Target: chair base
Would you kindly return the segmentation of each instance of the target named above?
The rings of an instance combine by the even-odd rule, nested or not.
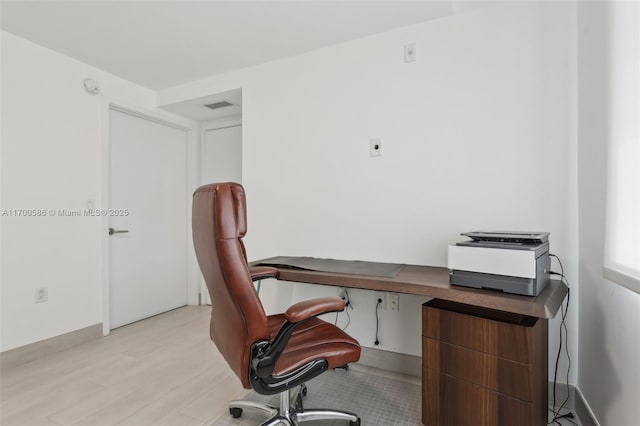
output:
[[[359,417],[353,413],[342,411],[319,409],[303,409],[302,396],[306,395],[306,386],[303,384],[292,393],[288,389],[280,394],[280,407],[244,400],[234,400],[229,403],[229,410],[231,415],[235,418],[240,417],[244,409],[261,412],[269,418],[259,426],[270,426],[283,425],[294,426],[304,422],[316,420],[341,420],[350,422],[350,426],[360,426],[361,421]]]

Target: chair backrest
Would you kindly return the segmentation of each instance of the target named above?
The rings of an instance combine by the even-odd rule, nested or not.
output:
[[[246,232],[246,207],[244,188],[238,183],[216,183],[200,187],[194,192],[192,215],[192,227],[195,252],[211,298],[212,306],[210,329],[210,336],[225,359],[246,388],[250,388],[249,375],[249,367],[251,359],[251,346],[258,341],[269,340],[269,329],[266,315],[250,276],[242,239]]]

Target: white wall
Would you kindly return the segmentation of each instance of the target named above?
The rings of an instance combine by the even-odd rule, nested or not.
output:
[[[576,278],[577,250],[575,143],[575,7],[569,4],[503,3],[463,10],[453,16],[397,30],[165,90],[157,95],[160,106],[236,88],[243,89],[243,180],[248,196],[248,254],[253,259],[276,255],[300,255],[437,265],[446,265],[446,244],[460,240],[459,232],[487,228],[551,231],[551,249],[564,260],[570,278]],[[402,297],[400,314],[385,313],[380,348],[419,355],[420,298]],[[364,346],[372,346],[374,301],[372,293],[354,292],[351,332]],[[336,290],[274,283],[263,284],[263,297],[272,310],[309,295]],[[373,137],[384,137],[384,157],[369,158],[369,139]],[[403,63],[403,44],[416,42],[418,62]],[[576,355],[575,308],[570,314],[571,352]],[[551,322],[551,353],[555,352],[558,322]]]
[[[640,324],[640,295],[602,278],[604,253],[607,151],[611,138],[615,133],[612,114],[615,110],[612,77],[620,73],[619,66],[629,66],[619,62],[620,57],[614,57],[613,52],[619,52],[620,46],[616,41],[628,28],[621,27],[619,18],[635,16],[636,35],[640,21],[639,4],[631,2],[583,2],[578,5],[579,43],[579,95],[578,99],[579,117],[579,181],[580,317],[579,341],[580,357],[578,385],[601,425],[636,425],[640,416],[638,397],[640,393],[640,367],[638,356],[640,352],[639,328]],[[638,61],[638,50],[624,53],[624,59]]]
[[[99,80],[103,92],[111,98],[149,108],[155,107],[155,93],[109,74],[2,31],[1,38],[2,62],[2,149],[2,209],[83,209],[89,199],[95,200],[98,208],[101,197],[101,163],[100,152],[102,132],[101,114],[102,103],[101,96],[90,96],[83,90],[83,79],[89,77]],[[2,217],[1,254],[1,350],[6,350],[102,322],[101,304],[100,225],[99,218],[81,217]],[[34,290],[42,286],[49,286],[49,302],[34,304]]]

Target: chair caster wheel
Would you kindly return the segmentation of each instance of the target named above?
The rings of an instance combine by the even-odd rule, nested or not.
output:
[[[350,426],[360,426],[361,424],[361,419],[358,417],[357,421],[352,421],[350,422]]]
[[[302,384],[301,387],[301,392],[302,396],[306,397],[308,392],[307,387],[305,384]]]
[[[243,411],[242,408],[234,407],[230,408],[229,409],[230,415],[234,418],[236,419],[240,417],[241,417]]]

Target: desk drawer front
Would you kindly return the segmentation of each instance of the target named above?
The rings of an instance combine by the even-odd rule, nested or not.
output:
[[[423,306],[423,424],[428,425],[472,425],[476,426],[511,425],[526,425],[545,426],[547,421],[547,398],[548,322],[545,320],[467,305],[434,299]]]
[[[533,396],[532,381],[532,366],[504,359],[484,353],[448,344],[429,338],[423,338],[423,370],[429,368],[437,370],[444,374],[455,377],[461,380],[525,401],[532,401]]]
[[[519,325],[436,308],[424,305],[423,312],[423,336],[458,346],[506,359],[527,364],[532,363],[532,342],[533,328]]]
[[[532,404],[508,397],[492,391],[441,373],[434,369],[428,368],[423,372],[424,388],[425,392],[423,396],[423,423],[427,426],[461,426],[465,425],[484,426],[494,426],[515,425],[522,426],[541,425],[547,423],[535,423]]]

